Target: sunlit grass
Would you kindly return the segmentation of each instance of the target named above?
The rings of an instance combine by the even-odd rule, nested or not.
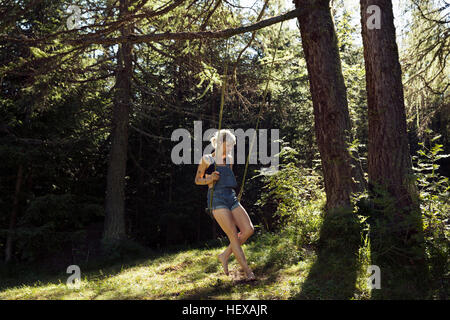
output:
[[[256,233],[249,242],[242,246],[250,266],[259,280],[250,283],[235,280],[243,275],[239,273],[240,267],[232,254],[229,263],[229,269],[232,276],[226,276],[217,257],[229,242],[223,241],[221,247],[197,249],[189,249],[147,257],[127,262],[127,265],[115,264],[92,271],[81,271],[81,283],[79,289],[71,288],[66,285],[68,274],[62,273],[51,278],[31,274],[27,274],[27,281],[31,278],[31,283],[24,280],[9,281],[12,285],[3,287],[0,292],[0,299],[100,299],[137,299],[141,300],[152,299],[230,299],[234,300],[253,299],[296,299],[301,291],[304,283],[317,257],[313,246],[302,247],[299,241],[298,232],[292,228],[288,232]],[[367,287],[364,269],[368,263],[366,251],[361,251],[360,265],[362,269],[358,274],[354,299],[370,299],[370,291]],[[318,232],[319,224],[310,232]],[[316,210],[312,207],[304,210]]]
[[[0,299],[234,299],[289,299],[301,290],[301,286],[315,258],[313,254],[307,259],[286,265],[263,265],[270,262],[270,258],[263,255],[258,255],[256,251],[252,252],[253,248],[258,248],[258,252],[264,252],[263,248],[259,247],[260,242],[256,241],[251,244],[242,246],[249,257],[255,257],[255,262],[249,259],[250,265],[255,271],[259,281],[251,283],[236,283],[231,277],[224,275],[217,256],[225,248],[206,249],[202,250],[198,249],[163,255],[157,258],[139,261],[135,266],[128,267],[114,266],[110,269],[103,269],[83,275],[79,289],[70,288],[66,285],[67,277],[61,277],[47,283],[42,283],[38,281],[31,285],[22,285],[6,289],[0,292]],[[235,275],[239,269],[235,259],[230,258],[230,270]]]
[[[224,275],[217,256],[226,247],[202,250],[198,249],[163,255],[155,259],[142,260],[132,267],[111,266],[111,270],[105,269],[83,275],[79,289],[70,288],[66,285],[67,277],[59,277],[48,283],[43,283],[37,280],[33,285],[21,285],[0,291],[0,299],[187,299],[191,298],[198,299],[288,299],[291,291],[301,280],[299,274],[305,263],[287,266],[283,269],[273,270],[267,273],[257,272],[259,281],[254,283],[235,283],[231,277]],[[238,266],[234,258],[230,258],[230,271],[235,275],[238,271]],[[263,268],[249,261],[251,266],[256,270]],[[244,251],[250,251],[249,246],[244,245]],[[113,273],[114,269],[119,271]]]

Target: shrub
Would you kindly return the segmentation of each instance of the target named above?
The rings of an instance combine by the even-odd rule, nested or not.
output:
[[[18,254],[17,257],[21,260],[29,262],[58,252],[73,241],[78,242],[82,241],[85,237],[85,226],[96,218],[103,215],[103,207],[97,203],[97,199],[86,197],[79,197],[72,194],[63,194],[61,195],[50,194],[33,199],[19,220],[17,226],[15,233],[15,247]]]
[[[450,192],[449,179],[440,175],[438,171],[439,167],[438,160],[449,157],[449,154],[442,154],[443,150],[443,145],[435,143],[433,147],[427,148],[424,143],[418,143],[422,148],[417,151],[418,155],[413,157],[415,170],[419,189],[419,196],[422,215],[427,258],[429,261],[434,275],[436,276],[445,274],[449,270],[450,228],[449,220],[450,214]],[[439,139],[439,135],[430,140],[433,142]]]
[[[287,162],[281,165],[278,171],[269,175],[261,173],[264,185],[261,197],[255,204],[263,207],[269,204],[275,204],[275,208],[274,216],[279,218],[278,225],[282,234],[292,240],[296,248],[300,250],[306,245],[312,245],[318,240],[322,217],[323,207],[325,199],[324,195],[322,178],[320,174],[311,169],[305,168],[298,166],[296,160],[298,152],[293,149],[285,146],[280,153],[280,158],[281,162]]]
[[[311,169],[300,167],[295,161],[295,157],[298,152],[289,147],[283,147],[280,153],[280,160],[286,160],[287,164],[281,164],[279,169],[276,173],[266,174],[261,171],[258,176],[262,176],[264,185],[263,188],[264,192],[261,193],[261,197],[256,203],[256,205],[263,206],[272,202],[276,203],[277,208],[274,214],[282,218],[300,210],[304,206],[310,202],[318,199],[323,196],[323,184],[321,175]]]

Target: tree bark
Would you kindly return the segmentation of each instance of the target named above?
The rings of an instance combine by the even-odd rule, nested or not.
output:
[[[391,0],[361,0],[361,18],[366,76],[366,84],[368,99],[368,162],[369,192],[373,204],[370,220],[370,239],[372,264],[378,265],[383,271],[382,281],[387,284],[375,293],[374,297],[384,299],[414,299],[426,297],[429,283],[424,248],[422,219],[418,199],[418,195],[413,174],[407,132],[401,69],[396,41]],[[379,26],[374,20],[379,19]],[[376,13],[378,7],[380,15]]]
[[[348,108],[346,88],[342,72],[337,39],[331,14],[329,0],[294,0],[296,7],[301,9],[298,18],[299,22],[303,48],[306,60],[313,103],[315,124],[315,133],[320,153],[326,193],[328,210],[351,206],[351,193],[364,191],[366,183],[364,179],[363,173],[359,160],[353,158],[348,146],[352,142],[351,131],[351,123]]]
[[[12,256],[13,238],[13,234],[16,224],[17,217],[17,213],[19,209],[19,205],[20,193],[23,177],[23,166],[21,163],[18,168],[15,190],[13,206],[12,212],[10,218],[9,229],[6,243],[5,254],[5,261],[6,263],[10,262]]]
[[[393,20],[392,4],[390,0],[361,0],[361,18],[366,74],[366,84],[368,99],[368,154],[369,190],[374,191],[375,184],[387,188],[390,195],[394,197],[398,208],[410,208],[406,211],[418,210],[418,201],[417,191],[412,173],[412,167],[406,127],[406,119],[401,70]],[[369,29],[367,23],[373,13],[366,13],[369,5],[377,5],[381,10],[380,29]],[[400,215],[400,210],[395,212]]]
[[[126,42],[121,44],[118,50],[116,83],[113,110],[112,132],[111,147],[108,161],[107,186],[105,204],[105,221],[103,238],[106,240],[120,240],[126,238],[125,219],[125,181],[127,157],[128,135],[129,115],[131,106],[132,52],[132,44]],[[124,16],[128,14],[128,8],[129,0],[120,0],[120,17]],[[132,31],[132,25],[126,25],[121,28],[121,36],[128,36]]]

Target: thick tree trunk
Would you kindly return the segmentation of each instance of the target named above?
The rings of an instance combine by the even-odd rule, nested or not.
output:
[[[306,60],[313,103],[315,123],[315,132],[320,153],[327,199],[327,210],[350,206],[351,193],[365,190],[365,181],[360,163],[352,157],[351,153],[348,149],[351,142],[351,122],[348,109],[346,88],[343,78],[336,34],[328,0],[294,0],[296,7],[302,9],[298,17],[299,22],[303,48]]]
[[[5,254],[5,262],[9,263],[12,257],[13,239],[13,234],[16,224],[17,217],[17,213],[19,209],[19,205],[20,193],[23,177],[23,166],[21,163],[18,168],[15,190],[12,213],[11,212],[8,234],[6,243]]]
[[[375,184],[386,188],[390,195],[394,197],[398,208],[403,208],[407,211],[418,210],[417,191],[412,173],[411,159],[407,135],[405,110],[401,71],[393,21],[392,4],[390,0],[361,0],[361,17],[366,73],[366,83],[368,99],[368,122],[369,131],[368,148],[369,152],[368,161],[369,189],[374,192]],[[372,5],[377,5],[381,10],[380,29],[368,29],[367,21],[374,13],[367,13],[367,8]],[[399,209],[395,214],[402,214]]]
[[[125,238],[126,234],[125,227],[125,181],[127,157],[128,135],[129,116],[131,104],[132,52],[132,45],[128,43],[122,43],[118,49],[117,68],[116,83],[113,115],[111,147],[109,157],[107,179],[107,186],[105,204],[105,222],[103,238],[106,240],[119,240]],[[129,0],[120,0],[120,17],[127,15]],[[123,36],[129,35],[133,27],[128,25],[121,28],[121,32]]]
[[[401,70],[394,28],[392,4],[390,0],[361,0],[361,18],[366,74],[366,83],[368,99],[368,124],[369,128],[368,147],[368,161],[369,191],[374,204],[371,216],[370,240],[372,264],[378,265],[381,269],[384,286],[374,294],[377,298],[390,299],[403,299],[425,297],[428,283],[423,242],[422,223],[417,191],[413,175],[408,141]]]

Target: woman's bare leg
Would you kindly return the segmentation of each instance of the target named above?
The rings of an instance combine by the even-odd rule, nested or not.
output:
[[[239,229],[238,237],[241,245],[245,243],[245,242],[254,232],[254,228],[249,216],[245,209],[240,205],[233,209],[232,212],[233,218],[235,223]],[[232,252],[231,245],[229,245],[225,251],[219,255],[219,259],[227,261]]]
[[[239,239],[237,235],[236,225],[233,220],[233,216],[230,210],[223,208],[225,209],[217,209],[213,211],[214,217],[222,229],[226,234],[229,237],[231,249],[235,256],[237,260],[246,274],[251,274],[252,272],[248,265],[246,260],[245,255],[240,245]]]

